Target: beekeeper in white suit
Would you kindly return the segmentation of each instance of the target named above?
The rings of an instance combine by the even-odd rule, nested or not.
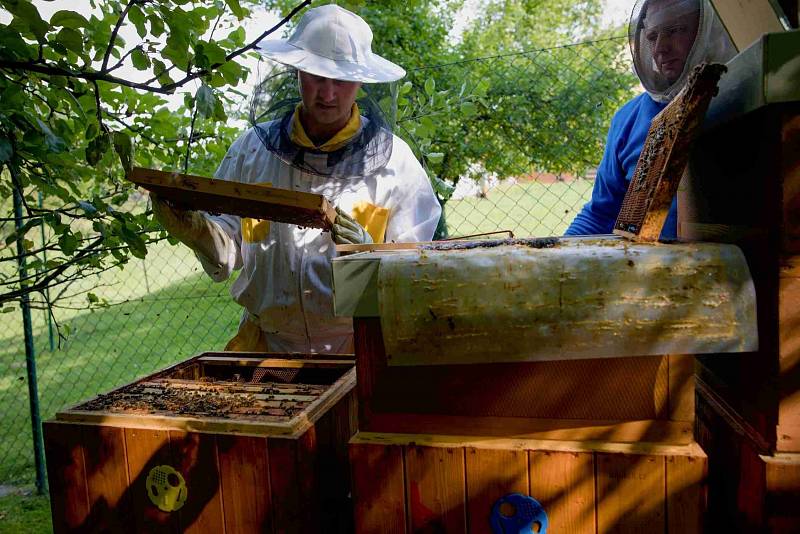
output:
[[[233,297],[245,310],[238,332],[225,349],[239,351],[315,352],[345,353],[353,350],[352,320],[333,316],[331,266],[336,243],[410,242],[431,240],[441,211],[427,176],[407,144],[392,133],[375,106],[360,105],[355,101],[363,84],[378,84],[402,79],[406,71],[371,51],[372,31],[362,18],[334,4],[307,10],[289,40],[264,41],[258,48],[265,57],[296,69],[290,75],[298,84],[300,98],[292,102],[270,99],[271,109],[258,117],[272,120],[257,122],[234,142],[215,174],[215,178],[321,194],[337,206],[337,216],[332,232],[228,215],[212,216],[201,212],[180,210],[155,197],[153,212],[167,230],[195,251],[206,272],[216,281],[226,280],[235,269],[242,271],[230,290]]]

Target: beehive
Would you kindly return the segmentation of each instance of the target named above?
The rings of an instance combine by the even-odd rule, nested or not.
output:
[[[526,493],[543,502],[554,532],[700,532],[704,520],[706,456],[693,439],[693,355],[715,345],[719,351],[753,350],[755,344],[753,291],[742,255],[732,247],[634,244],[618,239],[576,240],[554,239],[422,248],[418,250],[365,253],[333,260],[336,310],[354,315],[359,405],[359,432],[350,443],[356,532],[489,532],[491,505],[510,492]],[[671,354],[678,347],[690,354]]]
[[[43,425],[55,531],[178,532],[347,532],[350,528],[349,485],[346,444],[355,431],[354,362],[346,357],[322,359],[310,357],[245,353],[205,353],[59,413]]]

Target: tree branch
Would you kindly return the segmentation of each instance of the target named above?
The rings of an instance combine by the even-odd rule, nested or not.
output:
[[[111,72],[121,67],[124,62],[132,53],[134,51],[142,48],[141,44],[134,47],[129,50],[112,66],[104,72]]]
[[[178,88],[193,80],[208,74],[225,63],[255,48],[259,42],[288,22],[296,13],[311,3],[311,0],[306,0],[296,6],[288,15],[249,44],[226,55],[225,61],[194,71],[178,81],[159,87],[151,85],[152,79],[144,83],[131,81],[108,74],[107,70],[96,71],[92,70],[72,70],[42,61],[0,61],[0,69],[19,70],[49,75],[57,75],[93,81],[102,81],[158,94],[172,94]]]
[[[304,0],[301,4],[297,5],[288,15],[272,27],[264,32],[256,39],[246,46],[228,54],[223,62],[214,64],[206,68],[193,72],[180,80],[171,84],[168,84],[163,88],[172,91],[177,88],[192,80],[202,76],[208,74],[218,67],[240,55],[255,48],[259,42],[287,23],[295,14],[311,3],[311,0]]]
[[[103,242],[105,238],[101,236],[77,255],[73,257],[71,261],[55,268],[49,275],[32,285],[28,286],[0,295],[0,304],[10,301],[29,293],[34,292],[41,292],[50,285],[52,281],[78,261],[89,255],[93,250]]]
[[[119,30],[131,7],[137,0],[130,0],[120,15],[116,24],[111,33],[109,43],[105,53],[100,71],[104,74],[108,72],[107,68],[109,59],[111,53]]]

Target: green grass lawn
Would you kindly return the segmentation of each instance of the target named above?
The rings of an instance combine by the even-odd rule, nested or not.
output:
[[[236,329],[240,311],[228,295],[229,284],[215,284],[205,276],[188,248],[161,243],[150,248],[146,261],[134,260],[122,270],[115,270],[71,288],[72,293],[90,290],[111,306],[87,311],[85,292],[67,301],[74,309],[56,310],[56,317],[62,328],[69,327],[70,333],[60,349],[50,350],[47,322],[43,311],[35,311],[33,316],[41,416],[45,421],[59,410],[121,385],[200,352],[221,349]],[[501,185],[491,190],[486,198],[468,198],[447,202],[445,215],[452,236],[511,229],[517,237],[560,235],[590,194],[593,182],[580,180],[572,183]],[[0,485],[30,485],[35,478],[21,313],[2,314],[4,328],[0,329],[0,415],[4,422],[0,430]],[[0,498],[0,532],[46,532],[50,530],[47,498],[34,496],[11,495]]]
[[[51,513],[48,497],[32,494],[29,490],[18,493],[14,493],[0,497],[0,533],[15,534],[48,534],[52,532]]]
[[[502,184],[490,190],[486,198],[471,197],[447,202],[445,212],[449,231],[452,236],[467,235],[500,230],[512,230],[517,237],[541,237],[562,235],[577,212],[590,197],[593,181],[585,180],[577,180],[570,182],[557,182],[550,184],[531,182],[515,184]]]

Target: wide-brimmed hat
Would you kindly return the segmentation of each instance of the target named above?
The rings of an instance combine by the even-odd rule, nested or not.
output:
[[[257,49],[265,57],[305,72],[332,79],[370,83],[388,82],[397,80],[405,76],[405,70],[397,65],[372,52],[371,45],[373,34],[368,24],[359,16],[336,5],[331,4],[310,9],[303,16],[294,32],[288,40],[267,40],[258,45]]]

